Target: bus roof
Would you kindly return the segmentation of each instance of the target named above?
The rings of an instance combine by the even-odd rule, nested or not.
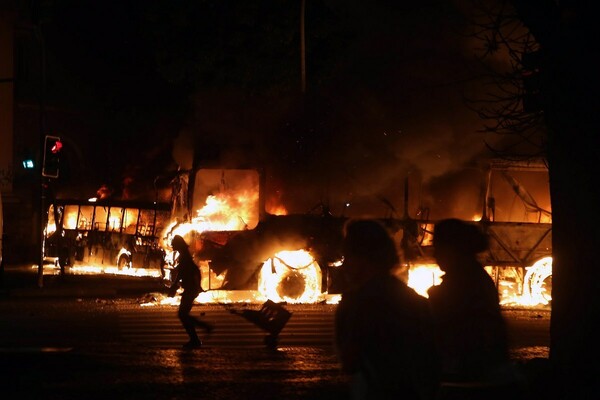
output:
[[[120,200],[106,199],[94,201],[91,201],[83,199],[55,199],[49,202],[50,204],[61,205],[83,205],[92,206],[115,207],[130,208],[154,210],[169,211],[171,207],[170,203],[164,202],[141,201],[131,200]]]

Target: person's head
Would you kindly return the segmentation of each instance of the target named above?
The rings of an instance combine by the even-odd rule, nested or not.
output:
[[[457,219],[445,219],[435,224],[434,229],[433,236],[434,256],[440,268],[446,272],[456,266],[468,259],[474,259],[478,253],[485,251],[488,247],[488,237],[477,225]]]
[[[343,267],[350,277],[356,278],[361,277],[367,277],[377,272],[390,271],[399,265],[400,260],[395,243],[387,230],[382,224],[375,220],[365,219],[348,220],[344,228],[343,252],[344,260]]]
[[[188,246],[186,242],[183,237],[179,235],[175,235],[171,241],[171,245],[172,249],[181,253],[187,250]]]

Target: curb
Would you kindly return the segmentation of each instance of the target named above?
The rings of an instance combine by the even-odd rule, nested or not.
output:
[[[4,270],[2,285],[0,289],[0,299],[17,298],[106,298],[142,296],[149,293],[158,292],[164,292],[168,289],[161,282],[145,277],[129,277],[105,275],[67,275],[63,276],[55,275],[44,275],[43,286],[38,288],[36,272],[30,269],[17,268]]]

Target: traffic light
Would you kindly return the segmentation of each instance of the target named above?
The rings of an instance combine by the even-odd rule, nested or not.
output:
[[[45,139],[44,148],[44,155],[42,167],[42,176],[50,178],[57,178],[59,174],[60,158],[61,152],[63,145],[59,137],[54,136],[46,135]]]

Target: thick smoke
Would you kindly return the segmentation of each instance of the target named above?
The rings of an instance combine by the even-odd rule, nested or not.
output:
[[[487,91],[476,78],[482,73],[474,59],[478,43],[465,35],[468,21],[450,5],[434,4],[419,6],[385,5],[367,6],[363,3],[343,3],[344,13],[338,14],[351,29],[347,48],[336,53],[332,74],[319,77],[314,53],[308,52],[307,93],[262,93],[250,95],[242,90],[203,90],[196,93],[193,114],[176,142],[174,157],[180,165],[189,165],[189,151],[193,146],[199,165],[217,165],[233,167],[251,166],[260,167],[266,173],[267,201],[279,202],[289,211],[295,213],[328,210],[337,215],[401,216],[406,211],[412,216],[424,208],[435,216],[453,215],[469,218],[480,208],[482,174],[473,164],[490,156],[486,143],[494,143],[498,138],[482,135],[483,121],[465,104],[465,95]],[[405,205],[405,188],[408,179],[409,203]]]

